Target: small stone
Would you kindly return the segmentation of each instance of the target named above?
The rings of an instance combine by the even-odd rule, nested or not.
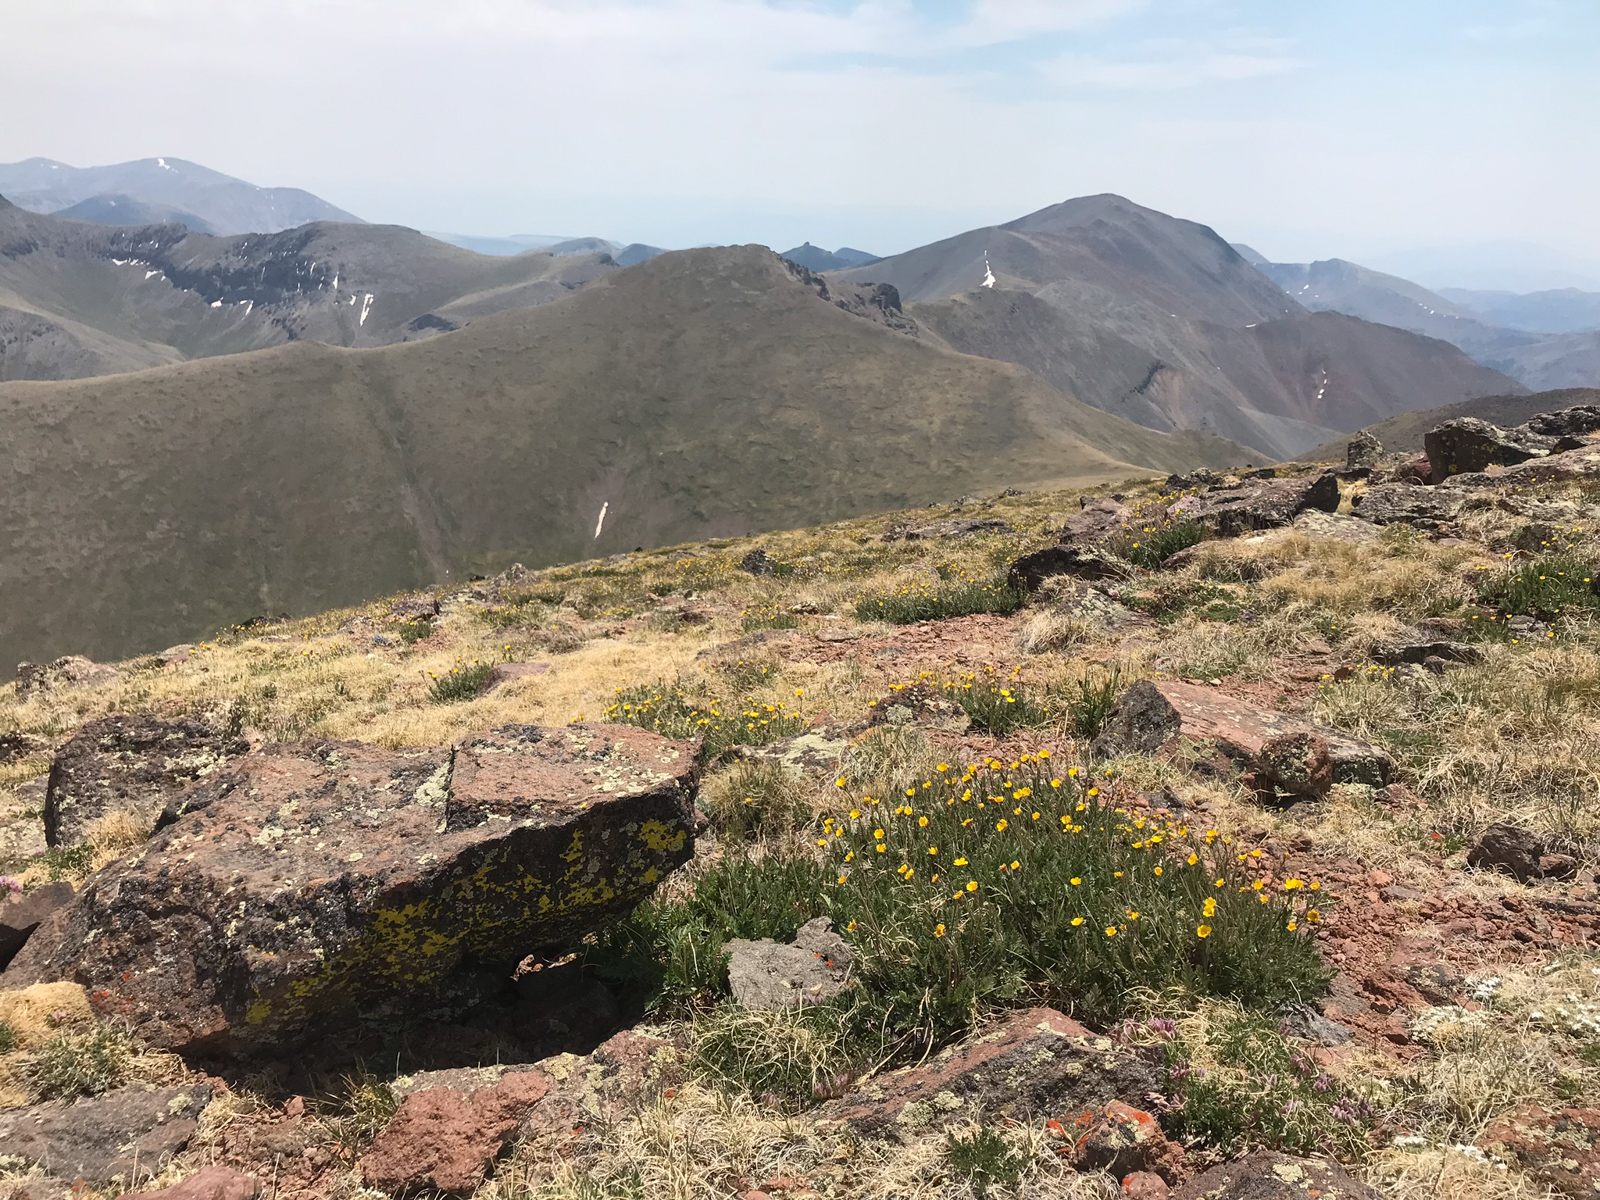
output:
[[[1182,1147],[1168,1140],[1151,1114],[1118,1100],[1108,1103],[1102,1110],[1085,1113],[1077,1122],[1085,1130],[1075,1141],[1072,1164],[1080,1171],[1102,1170],[1119,1177],[1138,1172],[1151,1172],[1172,1181],[1181,1170],[1184,1154]]]
[[[827,918],[816,918],[800,928],[793,944],[781,944],[769,939],[729,941],[723,949],[729,956],[729,984],[736,1002],[751,1009],[786,1009],[809,1003],[822,1003],[842,993],[848,985],[854,956]]]
[[[1538,836],[1530,831],[1502,822],[1496,822],[1487,829],[1478,842],[1468,851],[1467,860],[1469,867],[1479,870],[1493,870],[1509,874],[1524,884],[1540,875],[1540,861],[1544,853],[1544,844]]]
[[[740,560],[739,569],[756,576],[766,577],[776,575],[779,564],[764,549],[758,548],[750,551]]]
[[[1148,1171],[1137,1171],[1124,1176],[1120,1185],[1124,1196],[1131,1200],[1167,1200],[1170,1191],[1169,1186],[1160,1176]]]

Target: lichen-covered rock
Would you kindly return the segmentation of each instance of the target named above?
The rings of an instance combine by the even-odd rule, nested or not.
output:
[[[102,1188],[118,1179],[133,1184],[135,1167],[143,1178],[159,1173],[174,1154],[183,1150],[198,1128],[198,1116],[211,1097],[210,1085],[153,1089],[128,1087],[72,1102],[52,1102],[0,1113],[0,1153],[44,1167],[57,1177]]]
[[[1420,485],[1405,483],[1388,483],[1369,488],[1353,500],[1353,510],[1358,517],[1377,525],[1404,523],[1416,525],[1436,525],[1454,520],[1462,508],[1465,499],[1458,494],[1442,492]]]
[[[1574,1200],[1600,1195],[1600,1108],[1568,1108],[1552,1112],[1534,1103],[1496,1121],[1477,1144],[1484,1149],[1515,1161],[1536,1182]]]
[[[73,890],[70,884],[59,882],[43,885],[24,895],[9,888],[0,889],[0,971],[4,970],[45,918],[69,904],[73,897]]]
[[[186,718],[167,722],[145,715],[116,714],[86,724],[58,751],[49,775],[44,808],[45,839],[52,847],[69,847],[84,841],[93,822],[110,812],[127,811],[152,824],[165,805],[189,785],[249,749],[243,739],[220,733],[203,722]]]
[[[1258,1151],[1238,1160],[1220,1165],[1196,1177],[1172,1194],[1173,1200],[1362,1200],[1381,1200],[1379,1194],[1370,1187],[1352,1177],[1336,1163],[1327,1160],[1302,1158],[1269,1151]]]
[[[1555,439],[1523,429],[1502,429],[1478,418],[1464,417],[1448,421],[1424,434],[1424,447],[1431,466],[1433,483],[1437,484],[1454,475],[1482,471],[1491,465],[1510,466],[1547,456],[1556,448]]]
[[[116,668],[95,662],[83,656],[70,655],[59,658],[48,664],[18,663],[16,670],[18,699],[25,700],[36,694],[62,688],[89,688],[104,685],[121,677]]]
[[[735,1000],[746,1007],[764,1009],[789,1009],[805,1004],[822,1003],[840,994],[848,985],[853,959],[851,951],[826,917],[815,919],[800,927],[793,944],[782,944],[769,939],[731,941],[723,948],[729,955],[729,984]]]
[[[821,1126],[848,1126],[863,1134],[915,1133],[963,1120],[1027,1119],[1059,1113],[1074,1114],[1120,1099],[1140,1100],[1157,1086],[1151,1067],[1139,1056],[1090,1031],[1056,1010],[1041,1008],[1017,1012],[956,1047],[949,1048],[925,1064],[872,1077],[858,1092],[823,1105],[814,1115]]]
[[[1105,1171],[1119,1179],[1135,1173],[1154,1173],[1168,1183],[1175,1182],[1182,1172],[1185,1154],[1181,1146],[1169,1140],[1152,1114],[1120,1101],[1111,1101],[1101,1109],[1085,1111],[1074,1119],[1075,1133],[1071,1161],[1078,1171]]]
[[[358,743],[326,741],[269,746],[242,757],[183,796],[180,813],[137,854],[92,875],[46,941],[37,933],[7,972],[8,985],[63,977],[84,984],[101,1014],[127,1022],[149,1043],[183,1052],[237,1056],[288,1044],[358,1021],[383,1025],[449,1012],[476,997],[468,986],[474,969],[508,972],[532,950],[574,938],[627,912],[692,852],[692,797],[698,774],[694,747],[630,727],[575,725],[559,729],[510,725],[448,747],[392,751]]]
[[[1488,827],[1477,843],[1468,850],[1467,861],[1472,869],[1504,872],[1524,883],[1542,875],[1540,862],[1545,850],[1543,841],[1534,832],[1503,822],[1496,822]]]
[[[1347,444],[1347,469],[1354,470],[1375,467],[1384,454],[1383,444],[1375,435],[1365,429],[1357,432]]]
[[[1254,758],[1254,776],[1258,787],[1286,793],[1294,797],[1319,797],[1327,795],[1334,782],[1331,749],[1325,738],[1309,730],[1297,730],[1268,737],[1256,752]]]
[[[1086,579],[1101,579],[1127,577],[1130,568],[1107,552],[1083,545],[1056,545],[1026,555],[1013,562],[1008,571],[1008,586],[1018,590],[1037,591],[1045,579],[1063,575]]]

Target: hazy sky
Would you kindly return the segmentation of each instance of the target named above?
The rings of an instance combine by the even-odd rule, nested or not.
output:
[[[1108,191],[1205,223],[1282,261],[1339,255],[1394,266],[1408,251],[1507,240],[1547,247],[1551,265],[1600,276],[1600,0],[1,0],[7,53],[0,77],[0,162],[41,155],[82,166],[159,155],[187,158],[258,183],[303,186],[368,219],[458,232],[594,234],[673,247],[708,242],[848,244],[885,254],[1077,195]],[[1537,253],[1503,246],[1478,248],[1485,257]]]

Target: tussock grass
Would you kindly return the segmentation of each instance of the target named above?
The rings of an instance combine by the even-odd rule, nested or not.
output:
[[[739,761],[707,778],[702,786],[701,802],[720,836],[737,840],[755,836],[791,833],[809,823],[813,813],[812,789],[805,780],[776,761],[755,759]]]

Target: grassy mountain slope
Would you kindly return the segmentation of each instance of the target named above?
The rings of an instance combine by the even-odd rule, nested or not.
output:
[[[1526,394],[1481,397],[1436,408],[1406,413],[1366,427],[1390,452],[1421,453],[1423,434],[1443,422],[1463,417],[1475,417],[1502,427],[1515,427],[1538,415],[1580,405],[1600,404],[1600,388],[1575,388]],[[1348,437],[1342,436],[1301,455],[1303,461],[1343,461]]]
[[[1419,383],[1436,402],[1514,389],[1515,383],[1459,353],[1408,335],[1398,338],[1380,329],[1316,320],[1211,230],[1107,195],[1066,202],[1005,225],[970,232],[840,275],[841,279],[892,282],[911,303],[909,312],[959,350],[1023,363],[1089,403],[1157,429],[1206,429],[1257,448],[1263,456],[1287,457],[1327,438],[1328,434],[1416,404]],[[995,287],[980,286],[992,270]]]
[[[448,336],[363,352],[302,343],[105,379],[0,386],[0,412],[20,485],[0,499],[0,659],[150,649],[262,612],[309,612],[379,592],[501,568],[514,560],[543,564],[659,544],[826,521],[1013,483],[1100,480],[1239,459],[1239,447],[1198,437],[1156,434],[1074,401],[1017,367],[957,354],[839,307],[853,289],[826,285],[757,246],[676,253],[609,276],[557,304],[496,314]]]
[[[274,233],[312,222],[362,223],[360,218],[300,188],[263,188],[185,160],[173,158],[145,159],[99,167],[79,168],[42,158],[36,158],[0,166],[0,191],[31,212],[58,213],[89,201],[123,198],[141,203],[156,211],[181,212],[198,218],[203,223],[194,229],[221,234]],[[103,219],[101,215],[89,216],[91,210],[75,214],[91,220]],[[142,223],[114,220],[114,224]]]
[[[225,238],[193,233],[178,225],[111,227],[33,214],[0,200],[0,306],[35,316],[27,346],[0,333],[0,378],[71,378],[255,349],[307,338],[344,346],[377,346],[431,335],[492,311],[555,300],[615,266],[605,256],[534,253],[491,259],[394,226],[314,224],[275,234]]]

